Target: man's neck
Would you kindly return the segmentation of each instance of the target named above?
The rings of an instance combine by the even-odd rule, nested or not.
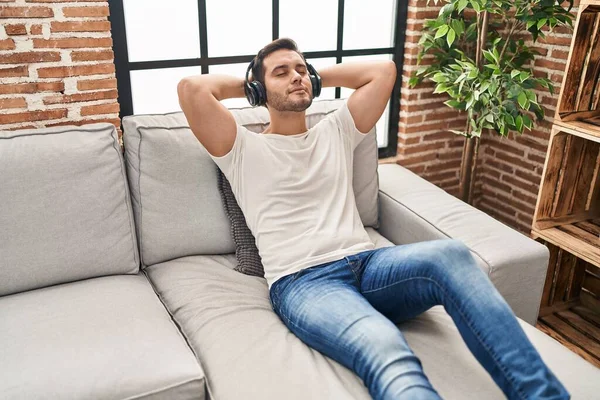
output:
[[[270,116],[270,123],[266,130],[262,133],[265,134],[273,133],[283,135],[292,135],[304,133],[308,130],[306,126],[305,111],[300,112],[288,111],[281,112],[274,110],[269,110]]]

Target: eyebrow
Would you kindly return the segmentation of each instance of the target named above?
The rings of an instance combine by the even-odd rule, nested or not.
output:
[[[287,65],[283,64],[281,65],[279,65],[274,68],[273,67],[272,73],[273,73],[277,70],[282,68],[287,69],[288,67]],[[297,63],[296,66],[297,68],[298,66],[306,68],[306,65],[302,63]]]

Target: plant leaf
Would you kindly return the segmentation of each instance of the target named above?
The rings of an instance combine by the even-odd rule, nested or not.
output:
[[[448,130],[451,132],[455,134],[465,136],[467,137],[468,135],[465,133],[467,132],[455,130]]]
[[[456,19],[452,19],[450,24],[452,28],[455,32],[457,36],[460,36],[464,31],[464,23],[460,20]]]
[[[537,28],[540,29],[547,23],[547,19],[545,18],[540,19],[537,23]]]
[[[524,114],[523,117],[523,122],[525,127],[530,131],[533,125],[531,118],[528,115]]]
[[[489,61],[493,63],[495,63],[495,60],[493,56],[489,50],[483,50],[484,57]]]
[[[443,37],[448,32],[449,28],[449,26],[447,25],[442,25],[437,31],[436,35],[435,35],[434,39],[437,39]]]
[[[465,108],[466,109],[468,110],[472,105],[474,102],[475,101],[474,96],[470,95],[467,98],[467,100]]]
[[[521,107],[522,108],[526,110],[528,109],[528,99],[526,94],[524,91],[520,93],[518,97],[518,102]]]
[[[466,73],[462,73],[455,81],[454,84],[457,84],[463,81],[466,77]]]
[[[420,66],[416,72],[417,77],[418,76],[423,74],[427,71],[429,67],[427,66],[421,66],[421,68]]]
[[[438,72],[430,79],[437,83],[443,82],[447,82],[448,80],[446,75],[442,72]]]
[[[448,32],[446,37],[448,46],[451,47],[456,37],[456,33],[453,28],[449,28]]]
[[[452,100],[447,100],[447,101],[443,103],[450,107],[460,109],[462,109],[463,104],[460,102],[456,100],[450,99]]]
[[[452,2],[448,2],[448,4],[447,4],[440,9],[439,16],[445,19],[449,17],[452,13],[454,10],[454,5]]]
[[[518,115],[515,122],[516,122],[517,131],[518,130],[521,134],[523,131],[523,117],[520,115]]]
[[[435,94],[442,93],[446,92],[450,87],[446,84],[445,83],[441,83],[437,85],[433,93]]]

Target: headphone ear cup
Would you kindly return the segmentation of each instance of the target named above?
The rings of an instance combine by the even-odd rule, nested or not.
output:
[[[246,95],[246,97],[251,106],[256,106],[256,98],[254,90],[251,84],[251,83],[246,82],[244,86],[244,90]]]
[[[313,89],[313,98],[318,97],[320,94],[320,83],[319,78],[315,76],[311,76],[310,78]]]
[[[248,83],[245,87],[246,96],[249,102],[253,106],[260,106],[266,104],[266,94],[264,93],[264,89],[261,83],[257,81],[253,81]]]
[[[265,89],[261,82],[257,81],[256,80],[255,85],[257,96],[257,105],[261,106],[266,104],[267,98]]]
[[[313,93],[313,98],[317,97],[320,95],[321,89],[321,77],[319,76],[317,72],[311,64],[307,63],[307,69],[308,69],[312,87]]]

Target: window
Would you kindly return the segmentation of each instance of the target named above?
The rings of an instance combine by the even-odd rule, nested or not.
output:
[[[264,45],[278,37],[291,37],[296,41],[310,63],[317,69],[350,60],[393,59],[399,70],[397,82],[387,108],[377,125],[380,158],[396,155],[397,131],[407,3],[394,0],[380,0],[373,2],[358,0],[304,0],[300,2],[273,0],[179,0],[176,7],[166,7],[163,0],[109,0],[121,116],[135,114],[162,113],[180,110],[176,88],[180,79],[189,75],[213,73],[228,74],[243,77],[249,62]],[[345,88],[324,88],[319,99],[347,98],[353,91]],[[240,107],[249,106],[247,99],[227,99],[222,102],[226,107]]]

